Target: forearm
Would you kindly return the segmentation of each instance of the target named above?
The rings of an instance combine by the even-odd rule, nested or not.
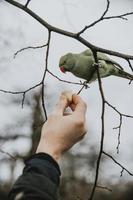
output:
[[[26,165],[23,171],[23,173],[16,182],[13,187],[10,193],[9,194],[9,198],[10,200],[14,200],[15,198],[21,200],[26,199],[30,200],[30,199],[34,200],[35,199],[41,200],[45,199],[50,200],[56,200],[58,195],[58,191],[60,175],[60,170],[58,165],[55,161],[50,155],[42,153],[41,153],[33,155],[30,159],[26,160]]]

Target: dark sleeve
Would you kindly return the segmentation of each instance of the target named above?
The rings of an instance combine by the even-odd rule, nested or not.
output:
[[[9,200],[57,200],[58,198],[58,191],[60,174],[60,170],[58,165],[54,159],[49,155],[44,153],[38,153],[29,158],[25,163],[25,169],[24,167],[23,173],[18,179],[13,186],[9,194]]]

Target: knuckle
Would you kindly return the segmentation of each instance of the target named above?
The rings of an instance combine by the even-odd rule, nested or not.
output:
[[[85,123],[83,119],[80,119],[75,121],[75,125],[80,128],[83,128]]]

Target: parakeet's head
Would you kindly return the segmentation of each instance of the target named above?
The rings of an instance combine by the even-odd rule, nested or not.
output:
[[[73,54],[71,53],[69,53],[65,55],[60,58],[59,65],[60,70],[64,73],[68,71],[70,71],[71,72],[75,64],[75,60]]]

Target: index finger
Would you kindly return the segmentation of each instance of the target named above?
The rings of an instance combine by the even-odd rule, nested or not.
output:
[[[61,95],[58,102],[55,107],[53,111],[53,114],[56,115],[63,115],[65,110],[68,106],[68,102],[67,98],[63,95]]]
[[[72,97],[72,102],[73,102],[71,106],[70,104],[70,106],[76,115],[78,115],[85,116],[87,108],[87,105],[86,104],[79,95],[74,94]]]

